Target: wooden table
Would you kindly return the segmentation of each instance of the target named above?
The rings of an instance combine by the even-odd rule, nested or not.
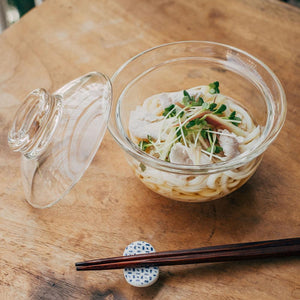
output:
[[[292,237],[299,236],[300,127],[299,108],[300,84],[300,9],[275,1],[249,0],[207,1],[202,0],[152,1],[145,0],[85,1],[48,0],[23,18],[0,36],[0,138],[0,299],[9,299],[296,299],[300,298],[299,260],[295,258],[235,263],[163,267],[159,281],[152,287],[141,289],[131,287],[125,281],[121,270],[94,272],[75,272],[74,262],[86,259],[120,255],[128,244],[136,240],[146,240],[160,250],[178,249],[220,244]],[[24,199],[19,170],[19,155],[10,151],[7,145],[7,133],[15,111],[25,95],[34,88],[41,87],[53,91],[72,79],[93,70],[99,70],[111,76],[123,62],[139,52],[155,45],[178,40],[210,40],[229,44],[247,51],[265,62],[277,74],[285,89],[288,101],[287,121],[278,138],[266,152],[262,163],[254,177],[238,191],[220,200],[202,204],[182,203],[166,199],[151,192],[137,180],[124,160],[123,154],[110,135],[106,134],[102,145],[90,167],[79,183],[61,202],[49,209],[40,210],[30,207]]]

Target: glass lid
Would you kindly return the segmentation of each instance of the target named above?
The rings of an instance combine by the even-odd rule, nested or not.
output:
[[[33,206],[37,208],[46,208],[60,200],[79,180],[92,161],[100,145],[106,130],[111,108],[112,88],[109,78],[99,72],[92,72],[70,82],[51,95],[45,89],[36,89],[29,94],[18,110],[8,135],[8,143],[13,151],[18,151],[22,153],[21,166],[21,173],[26,199]]]

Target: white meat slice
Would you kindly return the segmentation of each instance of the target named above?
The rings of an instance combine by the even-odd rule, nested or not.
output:
[[[183,91],[179,91],[177,92],[163,93],[155,95],[152,96],[146,99],[144,104],[144,108],[148,108],[149,103],[157,103],[158,99],[161,106],[163,110],[173,104],[176,104],[177,102],[181,103],[184,95],[183,96]],[[200,97],[204,97],[204,93],[207,89],[207,87],[205,86],[201,86],[199,87],[192,88],[187,90],[191,96],[194,96],[196,100]],[[156,111],[156,106],[155,109]]]
[[[211,163],[210,158],[205,154],[201,152],[201,147],[189,147],[191,148],[187,148],[188,153],[190,157],[193,162],[194,165],[198,165],[209,164]]]
[[[211,164],[211,160],[210,160],[209,156],[205,155],[207,154],[201,153],[200,162],[199,164],[201,165],[206,164]]]
[[[188,165],[193,165],[193,161],[190,156],[190,154],[187,147],[186,147],[180,143],[176,143],[172,148],[170,152],[169,158],[171,163],[183,164]]]
[[[130,116],[132,117],[136,119],[137,119],[149,122],[155,122],[164,118],[162,116],[158,116],[155,114],[144,108],[140,106],[137,106],[136,110],[134,112],[134,116]]]
[[[164,109],[168,107],[173,104],[175,104],[178,102],[182,102],[183,97],[183,93],[181,90],[180,92],[164,93],[158,95],[160,103],[163,108]]]
[[[210,164],[211,162],[209,158],[206,154],[202,153],[200,149],[198,148],[189,148],[185,146],[180,143],[176,143],[172,148],[170,152],[169,158],[171,163],[183,164],[190,165],[197,165]]]
[[[150,112],[149,112],[139,105],[134,112],[133,110],[130,114],[129,123],[129,130],[132,136],[142,139],[147,139],[148,135],[154,138],[154,139],[158,139],[159,133],[161,129],[162,125],[162,122],[169,122],[169,120],[163,120],[163,116],[158,116]]]
[[[173,104],[173,100],[168,93],[163,93],[159,95],[159,99],[160,103],[163,108],[164,109],[168,107],[172,104]]]
[[[219,132],[224,134],[225,135],[220,134],[219,137],[219,143],[220,145],[223,149],[224,155],[228,158],[226,159],[230,159],[240,154],[239,147],[239,143],[237,138],[235,134],[234,133],[230,133],[228,130],[224,129],[225,130],[219,130]]]

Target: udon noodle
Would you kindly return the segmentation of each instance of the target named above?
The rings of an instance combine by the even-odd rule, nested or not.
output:
[[[219,84],[216,82],[207,86],[200,86],[184,91],[157,94],[146,99],[143,104],[131,112],[129,123],[129,135],[133,142],[148,154],[173,164],[198,165],[212,165],[219,162],[233,159],[243,153],[248,153],[256,144],[261,132],[260,127],[256,125],[247,110],[240,105],[231,98],[219,93]],[[134,160],[130,162],[137,176],[152,190],[167,197],[183,201],[206,201],[222,197],[243,185],[255,171],[260,161],[261,156],[237,168],[217,173],[202,175],[183,175],[159,170]]]

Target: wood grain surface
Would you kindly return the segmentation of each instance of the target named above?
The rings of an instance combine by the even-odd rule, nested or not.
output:
[[[151,287],[140,289],[129,286],[125,281],[121,270],[93,272],[75,272],[75,261],[120,255],[128,244],[136,240],[146,240],[160,251],[299,236],[300,128],[299,114],[300,76],[300,9],[272,0],[217,1],[201,0],[154,1],[142,0],[103,0],[79,1],[48,0],[30,12],[0,36],[0,282],[0,299],[300,299],[300,264],[297,258],[231,263],[162,267],[159,281]],[[53,91],[72,79],[93,70],[101,71],[111,76],[123,62],[139,52],[153,46],[178,40],[209,40],[228,44],[246,50],[266,63],[279,77],[287,94],[288,110],[286,123],[278,138],[266,152],[262,163],[254,176],[243,188],[222,199],[208,203],[196,204],[176,202],[154,194],[135,178],[120,149],[107,132],[99,151],[87,172],[73,190],[61,201],[50,209],[40,210],[30,207],[24,199],[19,170],[20,156],[10,151],[7,145],[7,133],[16,109],[26,94],[38,86]]]

